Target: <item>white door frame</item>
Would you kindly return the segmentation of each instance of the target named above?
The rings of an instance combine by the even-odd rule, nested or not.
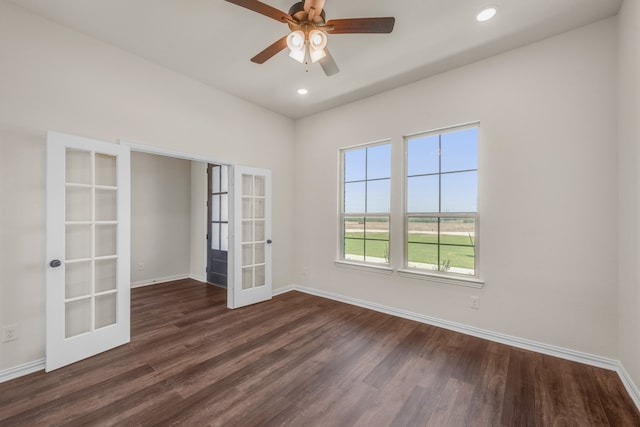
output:
[[[198,162],[209,163],[229,166],[229,182],[232,182],[236,164],[232,162],[224,160],[216,159],[212,157],[199,155],[191,153],[136,143],[124,140],[119,140],[119,143],[129,147],[132,152],[138,152],[152,154]],[[227,308],[234,308],[233,282],[234,276],[234,262],[233,231],[234,223],[232,203],[229,203],[229,234],[228,263]],[[203,240],[201,248],[202,252],[202,256],[205,261],[204,265],[206,265],[207,247],[207,241],[203,235]],[[235,190],[230,185],[229,192],[230,200]]]

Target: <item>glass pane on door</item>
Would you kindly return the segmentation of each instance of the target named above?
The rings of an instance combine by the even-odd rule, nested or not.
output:
[[[264,219],[265,217],[265,202],[264,198],[260,198],[262,199],[256,199],[254,203],[254,217],[257,219]]]
[[[254,262],[254,255],[253,244],[243,244],[242,251],[242,263],[243,267],[250,266],[252,266]]]
[[[69,338],[91,331],[91,298],[86,298],[84,299],[78,300],[65,303],[65,338]]]
[[[117,157],[105,154],[95,153],[95,176],[94,181],[96,185],[114,187],[117,185],[116,176],[116,167]]]
[[[223,251],[228,251],[228,244],[229,234],[228,229],[229,231],[229,225],[226,223],[222,223],[224,224],[220,224],[220,235],[221,239],[220,248]]]
[[[92,201],[91,199],[92,195],[91,188],[85,187],[67,186],[65,193],[66,198],[65,203],[65,207],[66,221],[91,221],[92,213]]]
[[[116,246],[117,242],[117,225],[110,224],[106,225],[95,225],[95,240],[96,244],[95,251],[96,256],[112,256],[116,254],[117,248]]]
[[[95,297],[95,329],[111,325],[116,323],[116,293],[109,293],[111,294],[102,295]]]
[[[255,220],[254,223],[254,241],[259,242],[264,242],[265,238],[265,224],[264,220]]]
[[[107,259],[95,261],[95,292],[101,292],[115,290],[117,285],[117,258]]]
[[[265,284],[265,266],[266,265],[262,264],[261,265],[257,265],[255,266],[254,277],[254,285],[255,287],[260,286],[264,286]]]
[[[96,208],[96,220],[101,221],[117,221],[117,191],[101,189],[96,189],[95,198]]]
[[[84,261],[86,262],[69,263],[66,265],[65,278],[65,299],[71,299],[90,295],[91,271],[91,261]]]
[[[261,176],[255,176],[254,179],[254,190],[255,188],[254,196],[259,197],[264,197],[265,195],[265,177]]]
[[[79,259],[87,259],[91,258],[92,252],[91,246],[92,240],[92,226],[88,224],[77,225],[75,224],[69,224],[66,228],[66,235],[65,244],[66,260],[71,261]]]
[[[245,219],[249,219],[253,218],[253,200],[251,197],[243,196],[242,201],[242,218]]]
[[[92,177],[91,162],[92,153],[88,151],[77,150],[66,148],[65,179],[65,183],[88,185],[92,184]]]
[[[247,268],[242,268],[242,288],[245,289],[249,289],[254,287],[253,282],[253,268],[251,267],[245,267]]]

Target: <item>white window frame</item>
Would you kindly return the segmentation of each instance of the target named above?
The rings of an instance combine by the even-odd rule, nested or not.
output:
[[[383,140],[346,147],[339,149],[339,165],[338,218],[339,222],[338,227],[338,249],[337,247],[338,258],[334,263],[339,266],[374,271],[382,273],[390,274],[394,271],[391,267],[391,247],[392,243],[391,226],[393,217],[392,212],[391,199],[389,212],[385,213],[378,212],[366,213],[368,212],[348,213],[345,212],[345,196],[344,192],[345,186],[345,152],[385,145],[389,145],[390,149],[390,174],[389,178],[391,185],[391,191],[393,191],[393,145],[390,139]],[[388,249],[389,257],[386,263],[375,263],[350,259],[345,258],[344,247],[345,243],[344,222],[347,217],[380,218],[388,218],[389,230]]]
[[[455,132],[473,128],[477,128],[480,134],[480,122],[474,122],[403,136],[403,143],[404,154],[403,163],[403,245],[402,260],[403,268],[397,270],[400,276],[419,279],[423,279],[457,285],[479,288],[483,287],[484,281],[480,279],[480,235],[479,231],[480,217],[479,212],[466,212],[408,213],[408,194],[408,142],[415,137],[423,137]],[[429,270],[409,267],[409,255],[408,250],[409,240],[408,232],[409,218],[475,218],[474,247],[474,275],[436,270]],[[442,176],[442,171],[438,170],[438,175]],[[480,142],[480,135],[478,136],[478,147]],[[477,169],[479,173],[479,164]]]

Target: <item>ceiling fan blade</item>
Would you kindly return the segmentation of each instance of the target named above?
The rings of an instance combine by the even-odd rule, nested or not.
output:
[[[251,57],[251,61],[258,64],[262,64],[281,51],[287,47],[287,43],[286,42],[287,36],[283,36],[283,37],[272,44],[252,58]]]
[[[324,72],[327,76],[331,76],[336,74],[340,71],[334,59],[327,48],[325,47],[326,56],[318,61],[320,64]]]
[[[366,33],[392,33],[395,22],[395,17],[381,17],[379,18],[365,18],[339,19],[329,20],[326,24],[327,27],[333,27],[330,29],[326,29],[327,33],[332,34]]]
[[[257,0],[226,0],[226,1],[248,9],[266,16],[281,22],[287,23],[293,21],[292,17],[287,13],[261,2]]]

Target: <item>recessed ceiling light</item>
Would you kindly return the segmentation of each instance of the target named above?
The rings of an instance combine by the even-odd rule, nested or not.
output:
[[[301,88],[297,90],[297,93],[300,95],[304,95],[308,94],[308,90],[303,88]]]
[[[494,17],[497,11],[498,10],[494,7],[488,7],[483,10],[476,16],[476,20],[480,22],[488,21],[489,20]]]

